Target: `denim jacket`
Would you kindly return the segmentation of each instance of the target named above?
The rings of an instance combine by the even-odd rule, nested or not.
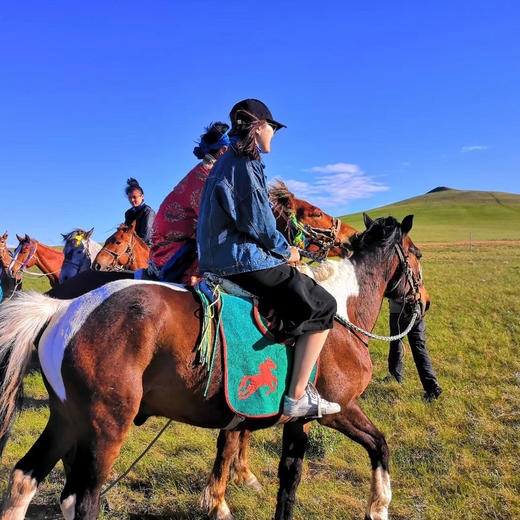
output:
[[[200,273],[211,272],[224,276],[270,268],[286,262],[291,256],[290,246],[284,236],[277,230],[274,216],[271,210],[263,167],[259,161],[237,156],[231,147],[216,163],[206,181],[200,204],[197,231],[197,241]]]

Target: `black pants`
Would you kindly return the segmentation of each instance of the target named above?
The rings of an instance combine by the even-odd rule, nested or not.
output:
[[[312,279],[287,264],[283,264],[270,268],[257,271],[236,274],[228,278],[253,294],[260,297],[260,309],[264,314],[273,308],[276,313],[274,324],[270,329],[277,339],[281,340],[311,332],[321,331],[333,328],[334,318],[337,308],[336,301],[332,295]]]
[[[413,327],[407,335],[414,360],[424,391],[429,392],[435,389],[439,386],[426,345],[424,319],[417,320]],[[401,340],[390,342],[390,347],[388,359],[388,365],[389,371],[400,383],[402,380],[403,359],[404,353],[404,346]],[[390,317],[389,322],[391,335],[396,335],[404,331],[410,322],[411,317],[405,313],[390,313]]]

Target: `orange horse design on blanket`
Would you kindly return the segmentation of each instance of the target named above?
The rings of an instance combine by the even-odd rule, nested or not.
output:
[[[278,368],[271,358],[267,358],[264,362],[259,365],[259,374],[243,377],[239,385],[238,392],[240,400],[249,398],[254,393],[262,386],[268,386],[269,390],[265,394],[266,396],[276,390],[278,379],[272,372],[272,370]]]

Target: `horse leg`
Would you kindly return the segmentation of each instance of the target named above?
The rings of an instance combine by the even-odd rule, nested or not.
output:
[[[251,432],[248,430],[242,430],[240,434],[238,450],[235,457],[232,462],[230,470],[230,480],[235,483],[238,484],[244,483],[252,488],[253,490],[258,492],[262,490],[262,486],[254,474],[250,470],[248,464],[248,445]]]
[[[37,490],[38,486],[53,468],[57,462],[70,447],[72,437],[70,427],[62,420],[51,413],[47,426],[38,439],[28,452],[16,465],[11,476],[2,513],[1,520],[22,520],[25,516],[28,507]]]
[[[371,490],[366,512],[365,520],[388,520],[388,507],[391,500],[391,488],[389,470],[389,450],[384,436],[373,424],[355,401],[343,407],[340,413],[326,417],[319,421],[324,425],[331,427],[345,434],[350,438],[363,446],[367,451],[371,460],[372,470]]]
[[[275,516],[275,520],[291,520],[293,517],[293,511],[295,500],[296,491],[301,479],[303,462],[308,440],[308,430],[311,423],[305,424],[301,421],[285,423],[283,431],[282,452],[278,474],[280,482],[277,500],[277,504]]]
[[[240,436],[240,432],[236,431],[229,431],[221,430],[218,437],[217,444],[217,453],[212,472],[206,488],[204,489],[201,501],[201,505],[210,518],[217,520],[232,520],[232,516],[225,499],[226,482],[229,474],[230,465],[236,453]]]

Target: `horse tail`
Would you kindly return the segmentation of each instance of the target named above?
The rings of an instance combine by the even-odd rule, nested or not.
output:
[[[17,411],[20,407],[23,393],[23,381],[31,356],[33,347],[42,330],[55,313],[68,306],[72,300],[58,300],[50,298],[34,291],[16,293],[11,300],[4,303],[0,306],[0,456],[7,441]]]

